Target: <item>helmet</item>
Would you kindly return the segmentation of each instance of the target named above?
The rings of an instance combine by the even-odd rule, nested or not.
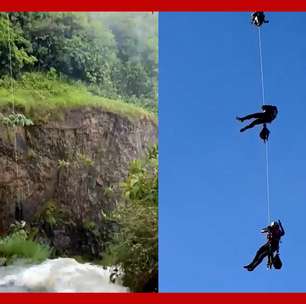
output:
[[[277,221],[272,221],[270,225],[272,227],[278,227],[279,225]]]

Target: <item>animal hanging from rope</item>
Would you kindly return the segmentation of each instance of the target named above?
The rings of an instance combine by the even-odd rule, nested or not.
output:
[[[260,133],[260,138],[264,140],[265,141],[267,141],[270,133],[266,125],[267,123],[271,123],[276,117],[278,113],[278,110],[276,106],[272,105],[263,105],[262,108],[262,112],[259,112],[251,114],[241,117],[236,117],[237,121],[244,122],[245,120],[254,119],[250,124],[240,129],[240,132],[244,132],[248,129],[252,128],[257,125],[263,124],[263,128],[261,132]]]
[[[252,12],[251,19],[251,23],[258,27],[259,27],[263,24],[265,23],[269,23],[269,21],[265,19],[265,15],[264,12],[254,12],[253,14]]]
[[[262,229],[260,233],[267,233],[267,242],[262,246],[260,248],[257,252],[252,262],[243,267],[249,271],[253,271],[263,260],[266,257],[268,257],[268,262],[267,266],[271,269],[273,264],[275,269],[279,269],[283,266],[279,256],[279,243],[282,236],[284,236],[285,232],[281,223],[279,219],[278,222],[274,221],[268,226]],[[277,253],[274,255],[275,251]]]
[[[264,122],[263,127],[259,135],[261,139],[265,142],[268,141],[269,136],[270,132],[266,125],[266,122],[265,124]]]

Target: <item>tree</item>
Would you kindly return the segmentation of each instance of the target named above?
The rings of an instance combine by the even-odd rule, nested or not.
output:
[[[11,63],[12,72],[14,76],[19,75],[22,69],[25,67],[33,65],[36,61],[36,58],[31,54],[32,50],[30,41],[25,38],[22,31],[19,27],[14,27],[7,13],[0,13],[0,63],[1,61],[0,70],[0,74],[10,74],[10,65]]]
[[[156,112],[157,105],[157,17],[149,13],[82,13],[60,12],[53,13],[45,12],[16,12],[14,13],[0,13],[0,59],[2,63],[0,70],[1,75],[10,74],[10,60],[8,44],[9,39],[11,43],[12,67],[15,77],[24,72],[34,71],[47,72],[51,70],[70,79],[85,82],[93,93],[111,98],[117,98],[143,106]]]
[[[97,14],[91,15],[94,18],[109,27],[113,34],[117,45],[119,63],[116,67],[113,78],[113,81],[117,89],[118,93],[124,97],[136,97],[141,99],[148,98],[155,99],[154,88],[157,84],[157,58],[158,44],[157,17],[150,13],[127,13],[123,14],[117,13],[106,13],[101,16]]]
[[[114,211],[113,216],[121,228],[119,232],[115,234],[114,238],[108,250],[108,257],[111,263],[122,266],[124,272],[123,283],[134,291],[157,291],[158,281],[158,232],[157,228],[158,214],[158,158],[157,147],[154,147],[148,154],[146,159],[142,161],[138,160],[132,162],[128,177],[122,185],[123,197],[116,210]]]

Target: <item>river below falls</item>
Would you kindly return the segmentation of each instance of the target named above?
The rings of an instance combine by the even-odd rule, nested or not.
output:
[[[111,283],[110,280],[111,269],[100,266],[87,263],[82,264],[71,258],[58,258],[44,261],[43,263],[35,265],[23,264],[20,261],[13,265],[0,267],[0,292],[35,292],[39,291],[46,292],[128,292],[128,289],[117,283]]]

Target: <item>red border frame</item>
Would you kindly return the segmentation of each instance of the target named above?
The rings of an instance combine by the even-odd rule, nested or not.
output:
[[[171,11],[254,11],[258,10],[269,11],[306,11],[306,1],[300,0],[214,0],[129,0],[86,0],[54,0],[50,1],[34,0],[2,0],[0,3],[0,10],[3,11],[158,11],[162,12]]]
[[[298,0],[222,0],[215,1],[201,0],[119,0],[115,1],[91,0],[55,0],[51,1],[23,0],[0,0],[0,11],[157,11],[164,12],[169,11],[176,12],[183,11],[254,11],[258,10],[269,11],[289,11],[293,12],[306,11],[306,1]],[[145,293],[52,293],[0,293],[0,303],[7,304],[40,304],[44,303],[57,304],[94,304],[98,303],[113,304],[184,304],[191,303],[196,304],[205,303],[216,304],[222,303],[249,304],[263,302],[273,302],[277,301],[278,304],[306,303],[306,293]]]
[[[217,304],[223,303],[232,304],[252,304],[277,302],[279,304],[288,304],[297,303],[302,304],[306,303],[306,294],[302,293],[124,293],[67,293],[4,293],[0,295],[0,303],[11,304],[40,304],[44,303],[57,304],[99,304],[165,304],[204,304],[202,303]]]

